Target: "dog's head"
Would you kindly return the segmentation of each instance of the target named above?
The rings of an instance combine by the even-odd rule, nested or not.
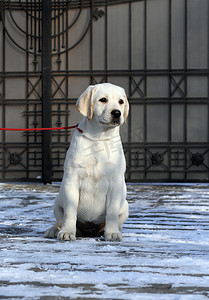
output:
[[[108,126],[119,126],[125,122],[128,115],[129,109],[129,105],[124,89],[118,86],[108,83],[101,83],[103,84],[92,85],[87,88],[78,99],[76,104],[79,112],[90,120],[94,117],[100,125]]]

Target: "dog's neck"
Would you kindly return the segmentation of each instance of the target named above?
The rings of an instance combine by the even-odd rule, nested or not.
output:
[[[116,137],[117,136],[119,136],[119,126],[114,127],[110,127],[98,124],[98,122],[93,118],[92,120],[88,120],[85,116],[80,123],[79,126],[79,128],[83,131],[82,135],[89,139],[94,140],[100,141],[105,140],[110,140]]]

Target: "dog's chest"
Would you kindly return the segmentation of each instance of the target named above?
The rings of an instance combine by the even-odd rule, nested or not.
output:
[[[95,147],[93,151],[88,155],[87,155],[83,161],[83,167],[81,173],[81,177],[86,178],[84,177],[89,177],[93,179],[95,183],[103,178],[108,178],[110,179],[116,172],[117,174],[120,167],[117,166],[120,162],[116,156],[110,153],[109,152],[109,148],[107,151],[103,149],[98,147],[98,148]]]
[[[91,176],[98,180],[102,177],[108,177],[112,174],[119,171],[120,168],[123,163],[123,154],[122,145],[119,137],[110,140],[98,141],[91,141],[87,143],[83,146],[83,152],[82,150],[83,155],[82,159],[86,172],[86,176]]]
[[[89,177],[87,177],[80,182],[80,193],[79,198],[78,213],[77,211],[78,216],[78,220],[82,221],[86,221],[98,223],[102,223],[104,221],[106,202],[109,184],[107,179],[104,178],[96,182],[95,182],[93,178]]]
[[[110,161],[117,155],[121,152],[122,148],[121,141],[119,136],[116,136],[109,140],[95,141],[87,141],[83,146],[83,151],[84,159],[90,160],[94,160],[95,162]]]
[[[124,174],[125,168],[125,160],[122,147],[121,141],[119,136],[115,137],[111,140],[94,141],[81,136],[75,136],[68,151],[66,158],[65,165],[65,174],[69,173],[71,177],[76,174],[78,179],[83,179],[87,177],[90,177],[97,181],[105,177],[111,180],[112,176],[120,174]]]

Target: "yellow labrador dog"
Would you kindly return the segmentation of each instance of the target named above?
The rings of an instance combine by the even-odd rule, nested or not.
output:
[[[79,125],[79,129],[74,134],[66,158],[64,166],[64,176],[61,185],[59,194],[55,201],[54,208],[54,213],[56,220],[56,224],[45,232],[45,237],[50,238],[56,237],[60,240],[75,240],[76,236],[98,236],[104,233],[106,241],[117,241],[121,240],[121,231],[123,224],[128,216],[128,204],[126,200],[126,187],[124,177],[126,164],[119,133],[119,126],[125,122],[129,110],[129,106],[124,89],[115,85],[107,83],[89,86],[79,98],[76,104],[79,111],[84,117]]]

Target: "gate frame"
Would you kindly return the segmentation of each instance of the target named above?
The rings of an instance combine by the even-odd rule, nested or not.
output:
[[[32,85],[26,88],[26,98],[29,98],[30,89],[36,89],[36,84],[41,83],[42,96],[37,101],[37,106],[41,105],[42,121],[42,127],[52,127],[53,115],[63,114],[64,109],[54,113],[53,106],[59,106],[58,102],[62,97],[58,100],[52,95],[53,83],[57,84],[57,91],[61,90],[63,82],[67,83],[69,78],[76,76],[88,78],[89,84],[99,83],[99,81],[110,81],[114,76],[119,78],[126,77],[128,84],[127,93],[129,97],[133,112],[135,104],[139,106],[143,116],[143,139],[136,141],[132,140],[133,113],[128,120],[128,129],[127,138],[124,144],[128,164],[127,175],[127,181],[135,181],[133,178],[141,182],[156,181],[176,182],[202,181],[209,182],[209,140],[202,142],[189,142],[187,138],[188,123],[188,108],[190,104],[202,104],[207,105],[209,116],[209,93],[205,97],[199,96],[198,100],[192,96],[188,96],[187,90],[189,77],[195,76],[208,78],[209,66],[197,69],[190,69],[187,64],[188,46],[188,8],[189,0],[182,0],[184,17],[182,21],[185,37],[182,44],[184,65],[179,69],[172,68],[172,4],[174,0],[167,0],[168,10],[165,14],[168,18],[168,35],[166,39],[168,46],[168,66],[163,69],[152,69],[147,67],[149,58],[147,52],[149,37],[149,24],[147,20],[149,5],[152,1],[142,0],[130,0],[78,1],[68,2],[47,0],[34,2],[27,0],[24,7],[27,12],[31,13],[32,7],[37,14],[42,14],[42,53],[31,53],[29,42],[27,40],[27,49],[23,49],[27,54],[27,64],[29,54],[34,55],[34,66],[36,55],[42,58],[41,71],[32,73],[27,65],[21,75],[17,72],[11,75],[15,78],[21,76]],[[72,50],[67,48],[61,52],[53,53],[51,46],[51,25],[53,21],[53,10],[63,9],[78,8],[81,2],[82,8],[89,9],[90,15],[89,23],[82,37],[75,45],[79,44],[87,32],[89,32],[90,55],[89,60],[89,69],[65,70],[62,74],[52,68],[52,56],[57,54],[57,65],[60,54]],[[21,148],[20,153],[12,157],[14,163],[21,159],[22,153],[27,152],[24,174],[24,181],[42,181],[49,184],[52,180],[53,166],[62,164],[63,154],[66,149],[66,142],[69,135],[65,134],[65,141],[59,144],[59,139],[53,142],[53,134],[49,131],[45,131],[39,134],[43,138],[37,146],[39,152],[36,161],[32,156],[30,149],[31,136],[27,135],[25,143],[14,147]],[[117,64],[114,70],[108,67],[108,11],[109,7],[117,4],[127,4],[128,14],[128,36],[129,42],[128,51],[128,68],[124,70],[118,70]],[[132,6],[133,2],[143,2],[143,51],[144,66],[137,69],[132,68],[132,29],[135,25],[131,22],[132,12]],[[150,120],[149,109],[152,104],[166,104],[168,112],[167,121],[168,130],[166,142],[159,139],[153,142],[149,141],[147,124]],[[104,40],[105,50],[104,67],[99,70],[93,68],[93,20],[104,16]],[[172,113],[172,104],[181,104],[184,116],[182,130],[184,136],[181,142],[173,142],[171,122],[176,115]],[[165,77],[168,83],[168,95],[161,99],[158,95],[150,97],[147,95],[149,77]],[[5,160],[10,153],[12,146],[2,137],[3,145],[6,149],[2,155],[2,174],[11,172]],[[5,10],[13,6],[13,9],[22,9],[17,2],[2,1]],[[36,162],[39,167],[38,172],[42,172],[42,179],[30,176],[36,166]],[[65,96],[70,104],[75,104],[75,99],[65,92]],[[2,71],[4,78],[11,78],[3,63]],[[4,90],[2,102],[3,108],[7,107]],[[53,162],[53,159],[58,151],[58,159],[61,163]],[[30,101],[24,103],[25,99],[21,99],[21,104],[29,107]],[[58,179],[62,171],[59,169],[55,176],[54,180]],[[30,79],[35,74],[38,78],[36,83]],[[175,174],[180,173],[181,179],[174,180]],[[25,120],[26,126],[29,126],[29,114]],[[63,76],[63,81],[56,80],[55,76],[59,77]],[[3,27],[3,38],[6,39],[6,31]],[[64,105],[68,106],[65,101],[60,101],[60,106]],[[22,179],[8,179],[7,181],[17,181]],[[32,113],[29,108],[25,113]],[[2,124],[7,120],[5,115]],[[18,104],[16,99],[12,105]],[[188,179],[196,175],[196,179]],[[177,99],[175,93],[180,94]],[[42,162],[40,157],[42,150]],[[35,144],[35,134],[33,143]],[[139,171],[142,175],[140,178]]]
[[[52,113],[51,102],[52,94],[51,90],[52,90],[51,86],[52,82],[51,75],[52,70],[51,69],[51,5],[50,0],[43,0],[42,3],[42,123],[44,128],[52,128],[52,118],[51,111]],[[47,130],[42,132],[42,179],[44,183],[51,183],[52,179],[52,162],[51,145],[52,141],[51,136],[51,131]]]

